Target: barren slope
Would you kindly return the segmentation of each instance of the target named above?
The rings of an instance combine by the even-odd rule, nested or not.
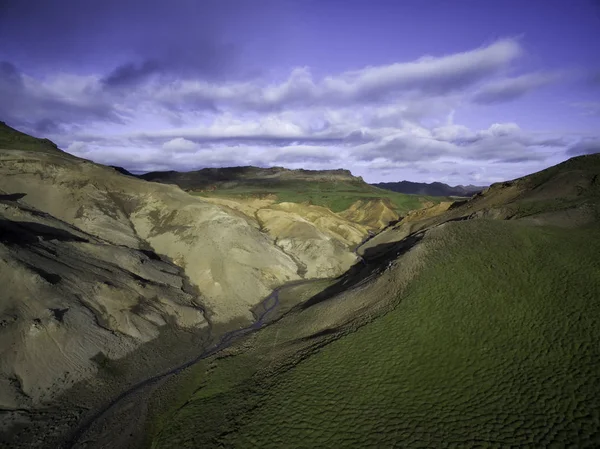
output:
[[[103,357],[119,359],[141,344],[157,337],[160,327],[169,323],[184,328],[201,328],[207,325],[198,293],[194,290],[181,269],[151,252],[115,245],[95,237],[37,210],[3,193],[0,197],[0,285],[7,287],[1,292],[0,314],[0,408],[19,408],[38,405],[42,401],[51,399],[76,382],[92,375],[98,370],[98,361]]]
[[[242,218],[231,213],[226,209],[191,196],[174,186],[150,183],[120,174],[116,170],[66,155],[24,151],[1,151],[0,156],[0,188],[9,193],[24,193],[28,203],[97,237],[112,243],[133,248],[152,249],[158,253],[166,255],[183,268],[193,283],[200,288],[207,308],[216,321],[226,321],[238,317],[250,319],[250,308],[280,283],[298,278],[298,268],[292,259],[276,247],[271,239]]]

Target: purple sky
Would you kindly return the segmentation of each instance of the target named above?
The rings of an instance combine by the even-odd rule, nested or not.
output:
[[[600,0],[363,0],[135,0],[131,1],[33,0],[0,0],[0,120],[31,134],[48,137],[68,152],[103,163],[123,166],[133,171],[190,170],[210,166],[253,165],[298,168],[346,168],[370,182],[407,180],[484,184],[521,176],[580,154],[600,152]]]

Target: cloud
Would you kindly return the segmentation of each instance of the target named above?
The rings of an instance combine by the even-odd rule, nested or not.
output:
[[[202,139],[272,139],[278,136],[285,140],[307,139],[309,134],[316,140],[343,139],[356,128],[345,132],[313,128],[314,124],[296,126],[291,120],[277,121],[271,113],[318,109],[323,117],[318,126],[329,126],[329,116],[338,112],[351,116],[356,105],[372,108],[369,118],[371,126],[396,126],[402,120],[418,120],[432,113],[447,113],[460,102],[458,93],[501,71],[522,52],[519,42],[513,39],[504,39],[484,47],[451,55],[421,58],[416,61],[369,67],[315,80],[307,67],[292,70],[287,80],[277,83],[262,83],[258,80],[241,82],[233,80],[209,81],[201,76],[219,65],[218,44],[198,48],[198,53],[213,59],[204,70],[196,70],[200,77],[187,78],[181,74],[185,71],[178,56],[162,56],[157,59],[146,59],[139,63],[127,62],[104,75],[79,75],[59,73],[41,78],[22,73],[14,64],[5,61],[0,68],[0,90],[5,104],[0,111],[7,121],[35,132],[59,133],[63,127],[74,127],[104,122],[130,123],[143,114],[167,117],[172,123],[185,124],[184,115],[199,113],[222,114],[220,120],[229,120],[228,130],[221,126],[221,135],[213,129],[204,130],[185,127],[185,136],[178,131],[162,137],[180,137]],[[169,57],[177,59],[168,64]]]
[[[275,155],[275,157],[269,162],[274,163],[299,163],[301,164],[306,162],[329,163],[340,159],[340,152],[333,149],[335,148],[298,145],[280,149]]]
[[[568,148],[566,152],[567,156],[578,156],[583,155],[600,153],[600,139],[596,138],[586,138],[588,139],[583,139]]]
[[[171,152],[193,152],[198,149],[198,145],[194,142],[191,141],[184,138],[179,137],[168,141],[163,144],[162,147],[164,149]]]
[[[358,103],[390,102],[399,95],[414,94],[441,96],[470,87],[499,72],[522,53],[521,45],[515,39],[505,39],[475,50],[439,57],[425,57],[412,62],[367,67],[360,70],[344,72],[336,76],[329,76],[316,81],[307,67],[294,69],[286,81],[265,86],[258,86],[249,82],[223,84],[219,85],[201,80],[185,80],[166,86],[156,86],[156,97],[164,103],[175,103],[214,102],[218,104],[253,110],[278,109],[286,107],[312,107],[318,105],[336,106]]]
[[[540,150],[545,147],[555,148],[563,148],[566,144],[562,139],[558,139],[548,136],[538,137],[530,135],[523,131],[515,123],[497,123],[484,130],[474,131],[459,125],[447,125],[437,128],[430,129],[416,125],[406,126],[398,131],[393,135],[376,142],[355,147],[352,151],[357,158],[362,161],[384,160],[403,163],[434,161],[446,158],[457,159],[466,159],[489,162],[518,163],[526,161],[541,161],[546,159],[549,155]]]
[[[158,62],[154,60],[146,60],[139,64],[129,62],[119,66],[102,79],[102,81],[106,86],[113,87],[120,87],[132,85],[138,83],[154,73],[156,73],[160,66]]]
[[[484,104],[492,104],[505,102],[514,100],[521,97],[534,90],[549,84],[559,79],[560,75],[551,73],[533,73],[491,82],[484,86],[473,95],[472,99],[475,103]]]
[[[119,65],[102,73],[87,75],[53,71],[43,77],[21,71],[14,63],[0,63],[0,112],[8,124],[48,135],[69,151],[106,164],[122,166],[136,172],[152,170],[185,170],[227,165],[247,165],[328,168],[350,167],[362,175],[412,173],[441,181],[451,169],[467,180],[493,180],[513,171],[539,167],[544,161],[581,148],[553,133],[535,134],[514,123],[501,120],[475,128],[455,122],[474,100],[492,103],[518,97],[556,78],[543,72],[502,79],[522,52],[520,41],[513,39],[504,39],[483,47],[455,54],[425,57],[412,61],[376,66],[317,77],[306,67],[296,67],[283,80],[271,81],[261,78],[246,80],[219,78],[211,67],[220,64],[218,54],[203,72],[199,62],[184,68],[180,55],[175,56],[170,67],[167,47],[141,53],[138,59],[128,57]],[[222,43],[198,51],[208,57]],[[485,171],[484,166],[494,166],[493,170]]]
[[[30,0],[26,2],[15,1],[0,14],[0,39],[5,57],[34,61],[37,67],[59,70],[76,70],[80,67],[98,66],[98,62],[111,61],[117,64],[106,77],[110,85],[127,80],[128,85],[144,79],[144,73],[156,71],[210,78],[228,76],[237,69],[238,43],[227,42],[227,25],[241,19],[252,20],[264,13],[273,3],[267,0],[258,4],[237,0],[179,0],[176,6],[162,0],[107,0],[85,4],[78,0],[55,0],[51,4],[44,0]]]
[[[73,141],[66,149],[66,151],[72,154],[80,155],[89,152],[89,148],[87,144],[85,142],[77,141]]]
[[[21,72],[14,64],[5,61],[0,63],[0,113],[7,122],[31,132],[38,133],[58,132],[64,124],[72,126],[90,123],[95,121],[106,122],[123,123],[126,113],[125,109],[112,102],[110,98],[103,95],[95,77],[87,77],[71,75],[59,75],[42,80],[27,75]]]

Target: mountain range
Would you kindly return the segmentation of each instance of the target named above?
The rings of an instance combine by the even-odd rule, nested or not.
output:
[[[382,189],[390,190],[396,192],[407,194],[415,194],[446,197],[444,196],[468,197],[480,192],[487,187],[486,186],[464,185],[450,186],[440,182],[422,183],[407,181],[400,181],[398,182],[386,182],[374,183],[372,185]]]

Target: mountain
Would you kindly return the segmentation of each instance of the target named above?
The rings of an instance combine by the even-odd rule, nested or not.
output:
[[[465,186],[459,185],[453,187],[443,183],[438,182],[426,183],[421,183],[406,181],[401,181],[399,182],[386,182],[374,183],[372,185],[382,189],[390,190],[396,192],[408,194],[414,194],[447,197],[453,196],[468,197],[483,190],[486,187],[470,185]]]
[[[259,202],[265,208],[264,200],[271,204],[290,203],[324,207],[356,224],[360,224],[371,230],[379,230],[409,211],[438,203],[444,199],[423,195],[407,195],[381,189],[365,183],[361,177],[353,176],[349,170],[293,170],[280,167],[263,168],[249,166],[243,167],[209,168],[188,172],[152,172],[139,176],[143,179],[150,181],[177,185],[191,194],[203,197],[210,201],[239,203],[246,205]]]
[[[210,188],[228,188],[244,186],[272,187],[296,181],[303,182],[337,182],[364,183],[362,178],[353,176],[349,170],[340,169],[336,170],[306,170],[302,169],[294,170],[279,167],[263,168],[251,166],[243,166],[239,167],[207,168],[195,171],[185,172],[170,171],[164,172],[150,172],[139,176],[143,179],[150,181],[175,184],[186,190],[200,190]]]
[[[157,411],[145,436],[154,448],[191,447],[200,442],[209,447],[469,447],[599,447],[600,423],[596,418],[600,402],[600,383],[596,364],[600,329],[600,155],[578,157],[538,173],[512,181],[493,185],[471,199],[444,203],[408,215],[358,247],[363,259],[342,276],[323,284],[281,289],[280,298],[291,302],[287,314],[249,339],[231,347],[223,357],[201,362],[153,396],[151,406]]]
[[[224,175],[214,189],[196,187],[192,174],[188,193],[173,183],[149,182],[119,170],[69,155],[45,139],[34,138],[0,125],[0,283],[0,382],[0,442],[10,448],[333,447],[513,447],[599,447],[600,382],[595,362],[600,356],[600,155],[581,156],[517,180],[494,184],[470,198],[457,201],[389,192],[370,186],[346,172],[315,172],[243,168],[244,176]]]
[[[6,422],[31,422],[32,413],[48,402],[60,401],[64,392],[85,385],[95,385],[85,398],[89,406],[117,393],[130,383],[184,360],[229,329],[254,321],[254,308],[278,286],[291,281],[340,275],[358,259],[351,249],[367,235],[367,230],[317,206],[305,206],[300,215],[288,206],[248,216],[232,206],[186,194],[178,186],[147,182],[116,168],[103,166],[65,153],[48,140],[30,137],[3,124],[0,128],[0,244],[2,284],[14,286],[0,294],[0,341],[4,349],[0,357],[0,409],[12,411]],[[187,346],[174,350],[174,341],[187,342]]]
[[[187,194],[176,185],[145,181],[118,167],[106,167],[63,152],[49,140],[34,138],[2,124],[0,128],[0,250],[2,257],[2,282],[15,287],[0,294],[0,343],[11,350],[0,353],[0,408],[7,411],[7,427],[40,424],[44,428],[10,436],[26,446],[38,444],[28,438],[39,433],[48,442],[48,421],[33,419],[48,402],[70,410],[74,389],[82,400],[76,409],[94,408],[138,381],[191,358],[227,332],[253,322],[261,302],[282,284],[339,276],[359,260],[353,249],[373,230],[380,229],[398,217],[390,200],[381,201],[369,216],[350,219],[313,202],[301,191],[305,186],[319,184],[314,198],[323,198],[339,187],[375,198],[391,194],[371,187],[345,170],[319,171],[275,169],[207,170],[216,178],[241,172],[255,184],[264,178],[283,182],[290,201],[281,201],[269,193],[247,196],[247,187],[242,185],[243,196]],[[73,413],[53,417],[57,439],[73,422]],[[401,198],[402,204],[420,206],[421,198]],[[342,196],[334,200],[349,205],[353,202]]]
[[[68,154],[61,151],[53,142],[47,139],[42,139],[30,136],[10,127],[4,122],[0,121],[0,149],[9,149],[30,151],[39,152],[61,153],[66,156]]]

